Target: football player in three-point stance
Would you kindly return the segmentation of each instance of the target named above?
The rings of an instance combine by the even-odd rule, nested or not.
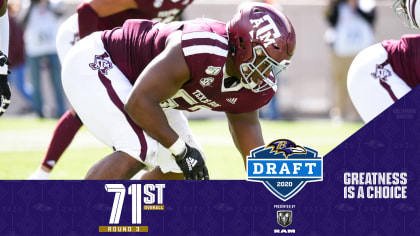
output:
[[[94,33],[83,39],[71,49],[64,61],[63,70],[63,85],[70,102],[85,125],[96,137],[116,150],[93,166],[87,175],[87,179],[120,179],[129,176],[133,166],[141,165],[153,170],[147,173],[146,178],[163,179],[184,177],[188,179],[208,179],[204,158],[196,149],[189,146],[170,126],[162,109],[171,108],[189,111],[205,108],[226,113],[231,134],[235,144],[245,160],[247,155],[255,147],[264,145],[262,133],[258,117],[258,109],[270,101],[276,91],[276,78],[280,72],[287,68],[294,51],[296,39],[293,27],[287,17],[281,12],[267,4],[251,4],[242,9],[226,24],[208,19],[202,19],[164,24],[145,20],[127,20],[122,27],[106,31]],[[169,149],[175,158],[168,158],[162,163],[155,163],[158,143]]]
[[[10,103],[11,94],[10,87],[8,83],[8,74],[9,72],[8,67],[9,61],[7,57],[8,52],[9,48],[9,20],[7,10],[7,0],[0,0],[0,116],[5,112],[8,107]]]
[[[353,61],[348,73],[347,84],[350,97],[357,110],[364,121],[368,122],[374,118],[420,83],[420,35],[403,35],[400,40],[385,40],[381,43],[371,46],[359,53]],[[393,9],[408,26],[412,28],[420,28],[420,5],[419,1],[398,0],[393,4]]]
[[[168,22],[175,20],[185,8],[191,4],[194,0],[171,1],[155,0],[90,0],[79,5],[77,12],[62,24],[57,35],[57,51],[62,64],[68,52],[78,40],[94,32],[103,30],[112,29],[123,24],[126,19],[150,19],[155,21]],[[49,145],[48,149],[40,166],[28,179],[48,179],[54,166],[68,146],[69,146],[82,124],[82,123],[75,112],[72,108],[61,117],[56,127]],[[201,148],[192,135],[188,127],[188,123],[182,112],[171,109],[165,112],[172,125],[189,144],[196,147],[201,151]],[[166,155],[170,152],[166,150],[162,150],[159,155]]]

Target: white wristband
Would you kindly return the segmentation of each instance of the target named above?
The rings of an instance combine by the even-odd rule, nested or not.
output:
[[[172,144],[169,148],[169,149],[173,155],[177,156],[183,153],[186,147],[186,143],[180,138],[178,138],[177,141]]]

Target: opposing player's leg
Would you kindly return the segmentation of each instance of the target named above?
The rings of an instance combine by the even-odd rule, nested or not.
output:
[[[82,125],[81,121],[72,108],[70,111],[68,111],[60,118],[54,131],[46,153],[40,167],[28,178],[33,180],[40,179],[49,179],[50,173],[64,152],[70,144],[78,131]]]
[[[359,53],[353,61],[348,73],[347,84],[349,95],[355,107],[363,120],[367,123],[411,90],[411,89],[393,70],[391,66],[387,63],[388,55],[382,44],[376,44]]]
[[[82,40],[69,52],[65,59],[63,67],[63,86],[67,97],[82,121],[93,135],[107,145],[113,148],[115,152],[97,163],[90,170],[87,178],[103,179],[110,178],[130,177],[130,173],[140,166],[132,163],[140,162],[147,168],[151,169],[155,167],[158,145],[156,141],[150,137],[133,122],[126,113],[124,109],[124,102],[132,88],[132,85],[124,75],[110,59],[109,56],[105,50],[99,33],[95,33]],[[114,175],[114,171],[119,173]]]
[[[27,179],[49,179],[50,173],[64,152],[67,148],[82,125],[81,121],[73,109],[71,109],[63,114],[58,122],[43,160],[40,167]],[[56,43],[57,52],[61,65],[68,52],[79,39],[78,30],[78,19],[77,14],[74,14],[65,21],[60,27],[57,34]]]

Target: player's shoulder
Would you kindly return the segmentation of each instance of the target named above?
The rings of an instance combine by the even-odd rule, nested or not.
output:
[[[220,22],[208,19],[198,19],[190,21],[186,21],[183,26],[182,45],[185,56],[204,55],[204,54],[209,55],[224,57],[226,58],[228,53],[228,41],[226,29],[225,24]]]
[[[400,40],[401,44],[402,44],[406,47],[410,49],[419,50],[420,50],[420,35],[418,34],[405,34],[407,35],[403,35]]]
[[[137,6],[137,11],[143,12],[145,13],[158,12],[163,11],[167,13],[169,13],[166,11],[173,11],[177,9],[182,11],[183,10],[194,2],[194,0],[170,0],[172,1],[166,0],[156,0],[152,1],[136,0]]]
[[[382,43],[385,47],[394,47],[399,46],[397,47],[402,47],[402,49],[406,49],[408,47],[416,47],[420,42],[420,35],[418,34],[405,34],[404,36],[403,34],[399,40],[393,39],[383,40]]]
[[[193,20],[185,21],[184,31],[208,31],[213,32],[219,34],[226,34],[226,24],[223,22],[207,18],[198,18]]]

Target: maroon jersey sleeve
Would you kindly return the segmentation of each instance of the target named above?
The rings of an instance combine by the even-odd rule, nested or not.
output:
[[[252,111],[257,109],[266,104],[272,97],[274,93],[272,90],[260,93],[255,93],[240,86],[233,89],[224,87],[224,69],[228,53],[228,42],[225,24],[220,22],[207,19],[198,19],[184,23],[182,42],[182,48],[191,76],[189,81],[185,83],[175,96],[171,98],[171,106],[178,109],[193,111],[203,108],[207,108],[216,111],[221,111],[233,113],[239,113]]]
[[[388,53],[388,60],[396,74],[404,80],[409,87],[413,88],[420,83],[420,35],[403,35],[400,40],[384,40],[382,44]]]

